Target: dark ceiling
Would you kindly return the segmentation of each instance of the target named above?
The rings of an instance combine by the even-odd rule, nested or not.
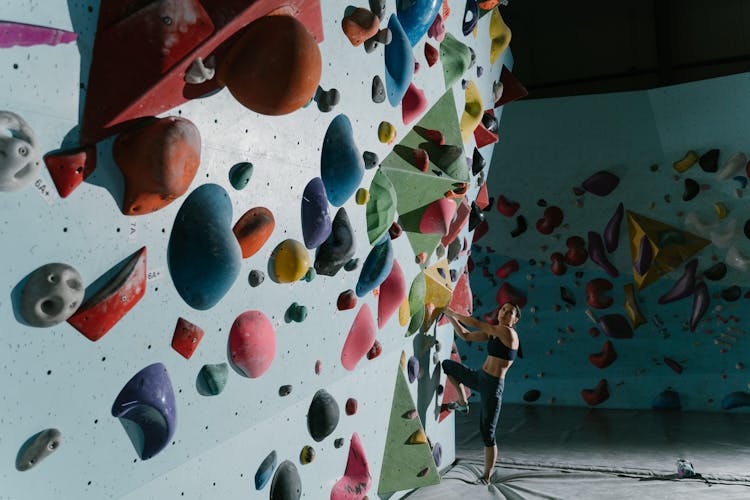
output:
[[[750,2],[745,0],[645,0],[611,1],[603,0],[553,1],[510,0],[509,5],[501,8],[502,15],[512,32],[511,48],[515,60],[513,73],[530,91],[528,98],[552,97],[646,89],[750,71]]]

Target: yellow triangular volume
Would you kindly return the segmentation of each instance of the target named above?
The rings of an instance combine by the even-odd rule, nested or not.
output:
[[[634,263],[639,257],[641,239],[645,236],[653,254],[650,266],[645,269],[643,276],[634,268],[633,272],[635,285],[639,290],[644,288],[675,269],[709,244],[709,241],[696,235],[676,228],[672,226],[630,211],[626,211],[628,226],[628,233],[631,255]]]

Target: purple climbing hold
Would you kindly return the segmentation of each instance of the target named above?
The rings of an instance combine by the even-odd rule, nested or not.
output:
[[[605,228],[603,238],[604,236],[604,241],[607,252],[612,253],[618,248],[620,228],[624,213],[624,208],[623,203],[619,203],[617,209],[608,222]]]
[[[599,325],[601,329],[608,337],[616,339],[627,339],[633,337],[633,331],[629,322],[623,315],[617,313],[605,315],[599,318]]]
[[[677,280],[672,288],[658,299],[658,304],[664,304],[685,298],[693,293],[695,288],[695,281],[698,263],[697,259],[693,259],[685,265],[685,269],[682,277]]]
[[[695,287],[693,295],[693,303],[690,320],[690,330],[694,332],[698,324],[706,312],[710,303],[710,297],[707,286],[704,282],[699,282]]]
[[[467,0],[466,2],[463,20],[462,25],[462,32],[464,36],[468,36],[474,29],[478,21],[479,17],[479,8],[477,0]]]
[[[611,193],[616,188],[619,183],[619,177],[607,171],[599,171],[591,176],[583,182],[582,187],[587,191],[598,196],[605,196]]]
[[[131,421],[139,427],[142,434],[142,449],[138,451],[142,460],[148,460],[157,454],[169,444],[175,431],[176,425],[176,403],[174,393],[166,368],[162,363],[155,363],[142,369],[127,382],[115,400],[111,412],[113,416]]]
[[[307,185],[303,193],[301,207],[301,216],[303,236],[305,245],[308,249],[314,249],[321,245],[330,235],[332,228],[332,224],[328,209],[328,203],[324,183],[319,177],[314,177]]]
[[[419,371],[420,366],[419,361],[415,356],[411,356],[408,361],[407,366],[407,372],[409,383],[413,383],[418,377]]]
[[[606,256],[602,239],[598,232],[590,231],[588,233],[588,252],[591,259],[596,263],[611,277],[616,278],[619,274],[618,270],[610,263]]]
[[[640,241],[638,255],[634,265],[636,271],[640,276],[644,276],[650,268],[654,258],[653,249],[651,243],[647,236],[643,235]]]

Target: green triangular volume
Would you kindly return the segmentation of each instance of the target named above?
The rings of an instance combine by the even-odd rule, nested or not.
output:
[[[378,489],[378,494],[400,491],[438,484],[440,480],[430,447],[427,443],[421,444],[408,444],[410,438],[420,431],[424,431],[418,415],[411,411],[416,408],[403,372],[399,367],[395,384],[393,401],[386,440]],[[407,417],[414,414],[413,420]]]
[[[397,195],[393,185],[387,176],[379,170],[373,177],[370,188],[370,198],[366,206],[366,217],[369,242],[373,244],[378,241],[387,233],[395,218],[397,203]]]

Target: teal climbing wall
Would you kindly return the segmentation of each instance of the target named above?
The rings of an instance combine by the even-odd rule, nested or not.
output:
[[[328,125],[341,112],[349,118],[358,152],[371,151],[383,160],[394,147],[378,140],[378,124],[385,120],[396,126],[397,144],[446,91],[441,61],[429,68],[424,53],[425,42],[439,48],[437,40],[423,36],[411,50],[420,66],[412,81],[425,94],[426,106],[409,125],[403,123],[401,106],[372,102],[372,76],[384,77],[383,46],[370,53],[349,43],[340,26],[349,2],[321,2],[322,35],[320,88],[340,91],[340,102],[326,113],[314,103],[284,116],[265,116],[244,108],[226,89],[182,103],[157,115],[186,118],[196,125],[201,137],[200,164],[185,193],[158,211],[138,217],[122,215],[124,180],[113,159],[113,136],[96,143],[96,170],[66,198],[60,197],[44,164],[29,186],[14,192],[0,192],[0,284],[5,292],[0,297],[0,376],[4,381],[0,396],[0,498],[17,500],[47,498],[269,498],[270,483],[256,491],[253,477],[264,458],[275,449],[279,462],[291,460],[300,475],[302,498],[328,498],[335,483],[344,475],[352,433],[359,434],[375,486],[381,474],[397,367],[403,354],[421,359],[420,375],[409,387],[429,442],[442,444],[441,470],[454,459],[453,419],[439,419],[442,382],[438,361],[449,357],[453,334],[444,327],[410,336],[396,314],[375,334],[383,353],[371,360],[363,358],[351,372],[342,366],[341,353],[356,314],[364,303],[377,315],[379,297],[371,292],[358,299],[357,308],[341,311],[336,308],[338,294],[355,286],[370,248],[364,207],[351,198],[344,204],[352,224],[359,269],[287,283],[275,283],[269,276],[273,248],[288,238],[303,241],[301,214],[302,193],[310,180],[320,175],[321,148]],[[0,0],[3,21],[49,28],[76,33],[76,42],[0,47],[2,109],[20,115],[36,133],[40,154],[78,146],[84,104],[87,94],[100,2]],[[232,225],[250,208],[267,207],[275,217],[275,229],[258,253],[239,262],[238,275],[213,307],[193,308],[179,294],[170,271],[169,242],[177,214],[189,194],[206,183],[225,189],[232,207]],[[102,287],[117,265],[144,246],[148,249],[144,296],[98,341],[92,342],[66,322],[43,328],[28,326],[18,314],[18,300],[27,275],[42,265],[55,262],[70,264],[80,273],[84,286]],[[139,433],[111,414],[112,406],[123,387],[139,370],[154,363],[164,363],[174,392],[177,418],[173,436],[155,457],[141,461],[136,448]],[[198,377],[203,365],[231,362],[229,335],[236,317],[248,310],[262,311],[273,326],[276,344],[273,362],[258,378],[247,378],[230,366],[226,386],[218,396],[207,396]],[[466,104],[461,79],[476,81],[485,108],[492,109],[492,85],[512,58],[507,50],[494,64],[490,63],[489,15],[480,18],[476,34],[461,34],[463,2],[449,2],[453,12],[445,21],[446,30],[475,51],[476,63],[452,85],[457,124]],[[332,435],[317,443],[308,432],[307,414],[313,395],[324,387],[338,403],[341,416]],[[26,440],[48,427],[62,431],[60,448],[26,472],[15,470],[14,463]],[[189,360],[169,346],[179,316],[200,327],[205,334]],[[408,286],[421,270],[407,236],[391,242]],[[239,191],[230,184],[229,169],[242,161],[255,165],[248,186]],[[132,57],[127,67],[116,67],[124,91],[139,80]],[[307,319],[298,323],[284,319],[293,301],[307,307]],[[253,269],[267,273],[264,283],[252,288],[247,279]],[[308,444],[316,452],[313,462],[302,465],[299,452]],[[467,248],[449,264],[459,275],[467,260]],[[478,176],[470,176],[467,199],[473,200],[479,188]],[[368,189],[377,169],[366,170],[359,186]],[[350,397],[358,401],[357,413],[347,416],[344,405]],[[395,10],[395,2],[387,2],[383,27]],[[476,142],[472,136],[462,147],[469,158]],[[171,12],[160,19],[168,27],[176,18]],[[492,156],[492,144],[480,149],[487,160]],[[434,264],[440,257],[432,253],[422,267]],[[183,8],[209,3],[184,0]],[[197,262],[198,275],[209,272]]]
[[[606,379],[610,398],[600,403],[603,408],[651,408],[665,402],[663,391],[677,392],[682,410],[725,411],[723,407],[746,398],[748,389],[746,322],[746,295],[750,281],[748,273],[730,265],[724,277],[705,272],[735,255],[747,256],[750,244],[742,230],[748,218],[745,164],[725,181],[696,164],[682,173],[672,167],[692,149],[699,157],[714,148],[720,149],[719,171],[734,153],[747,152],[747,136],[750,126],[746,94],[748,74],[738,75],[649,91],[549,99],[518,101],[506,106],[502,137],[494,153],[488,186],[490,195],[521,203],[516,215],[508,218],[493,208],[487,217],[490,232],[472,246],[472,282],[480,316],[496,307],[496,292],[505,281],[523,292],[529,298],[519,329],[525,357],[512,368],[506,388],[506,401],[523,402],[528,391],[538,390],[542,394],[534,404],[586,406],[580,391],[595,388],[601,379]],[[684,273],[684,263],[675,262],[672,271],[634,294],[644,322],[629,339],[608,338],[585,313],[589,308],[597,318],[610,313],[627,316],[623,286],[635,282],[627,219],[623,219],[616,251],[605,253],[620,273],[614,279],[589,258],[581,267],[568,266],[564,275],[553,275],[550,257],[555,252],[566,253],[568,237],[581,236],[585,241],[590,230],[601,234],[621,201],[626,210],[668,224],[679,230],[696,232],[695,225],[685,224],[689,214],[697,215],[709,244],[692,257],[698,260],[696,281],[706,283],[710,302],[691,332],[694,295],[662,305],[658,301]],[[597,311],[587,304],[586,284],[597,277],[611,281],[612,306]],[[578,190],[586,179],[602,169],[619,177],[619,185],[604,197]],[[536,229],[536,223],[544,215],[544,205],[562,208],[564,223],[546,236]],[[601,352],[606,340],[611,341],[618,358],[605,368],[597,368],[588,357]],[[497,269],[514,258],[521,268],[504,279],[496,276]],[[459,346],[470,363],[478,363],[482,355],[477,346]],[[515,238],[510,235],[520,214],[529,221],[526,232]],[[698,189],[684,198],[686,179],[693,179]],[[563,301],[560,288],[565,286],[575,305]],[[728,213],[720,219],[715,204],[721,203]]]

